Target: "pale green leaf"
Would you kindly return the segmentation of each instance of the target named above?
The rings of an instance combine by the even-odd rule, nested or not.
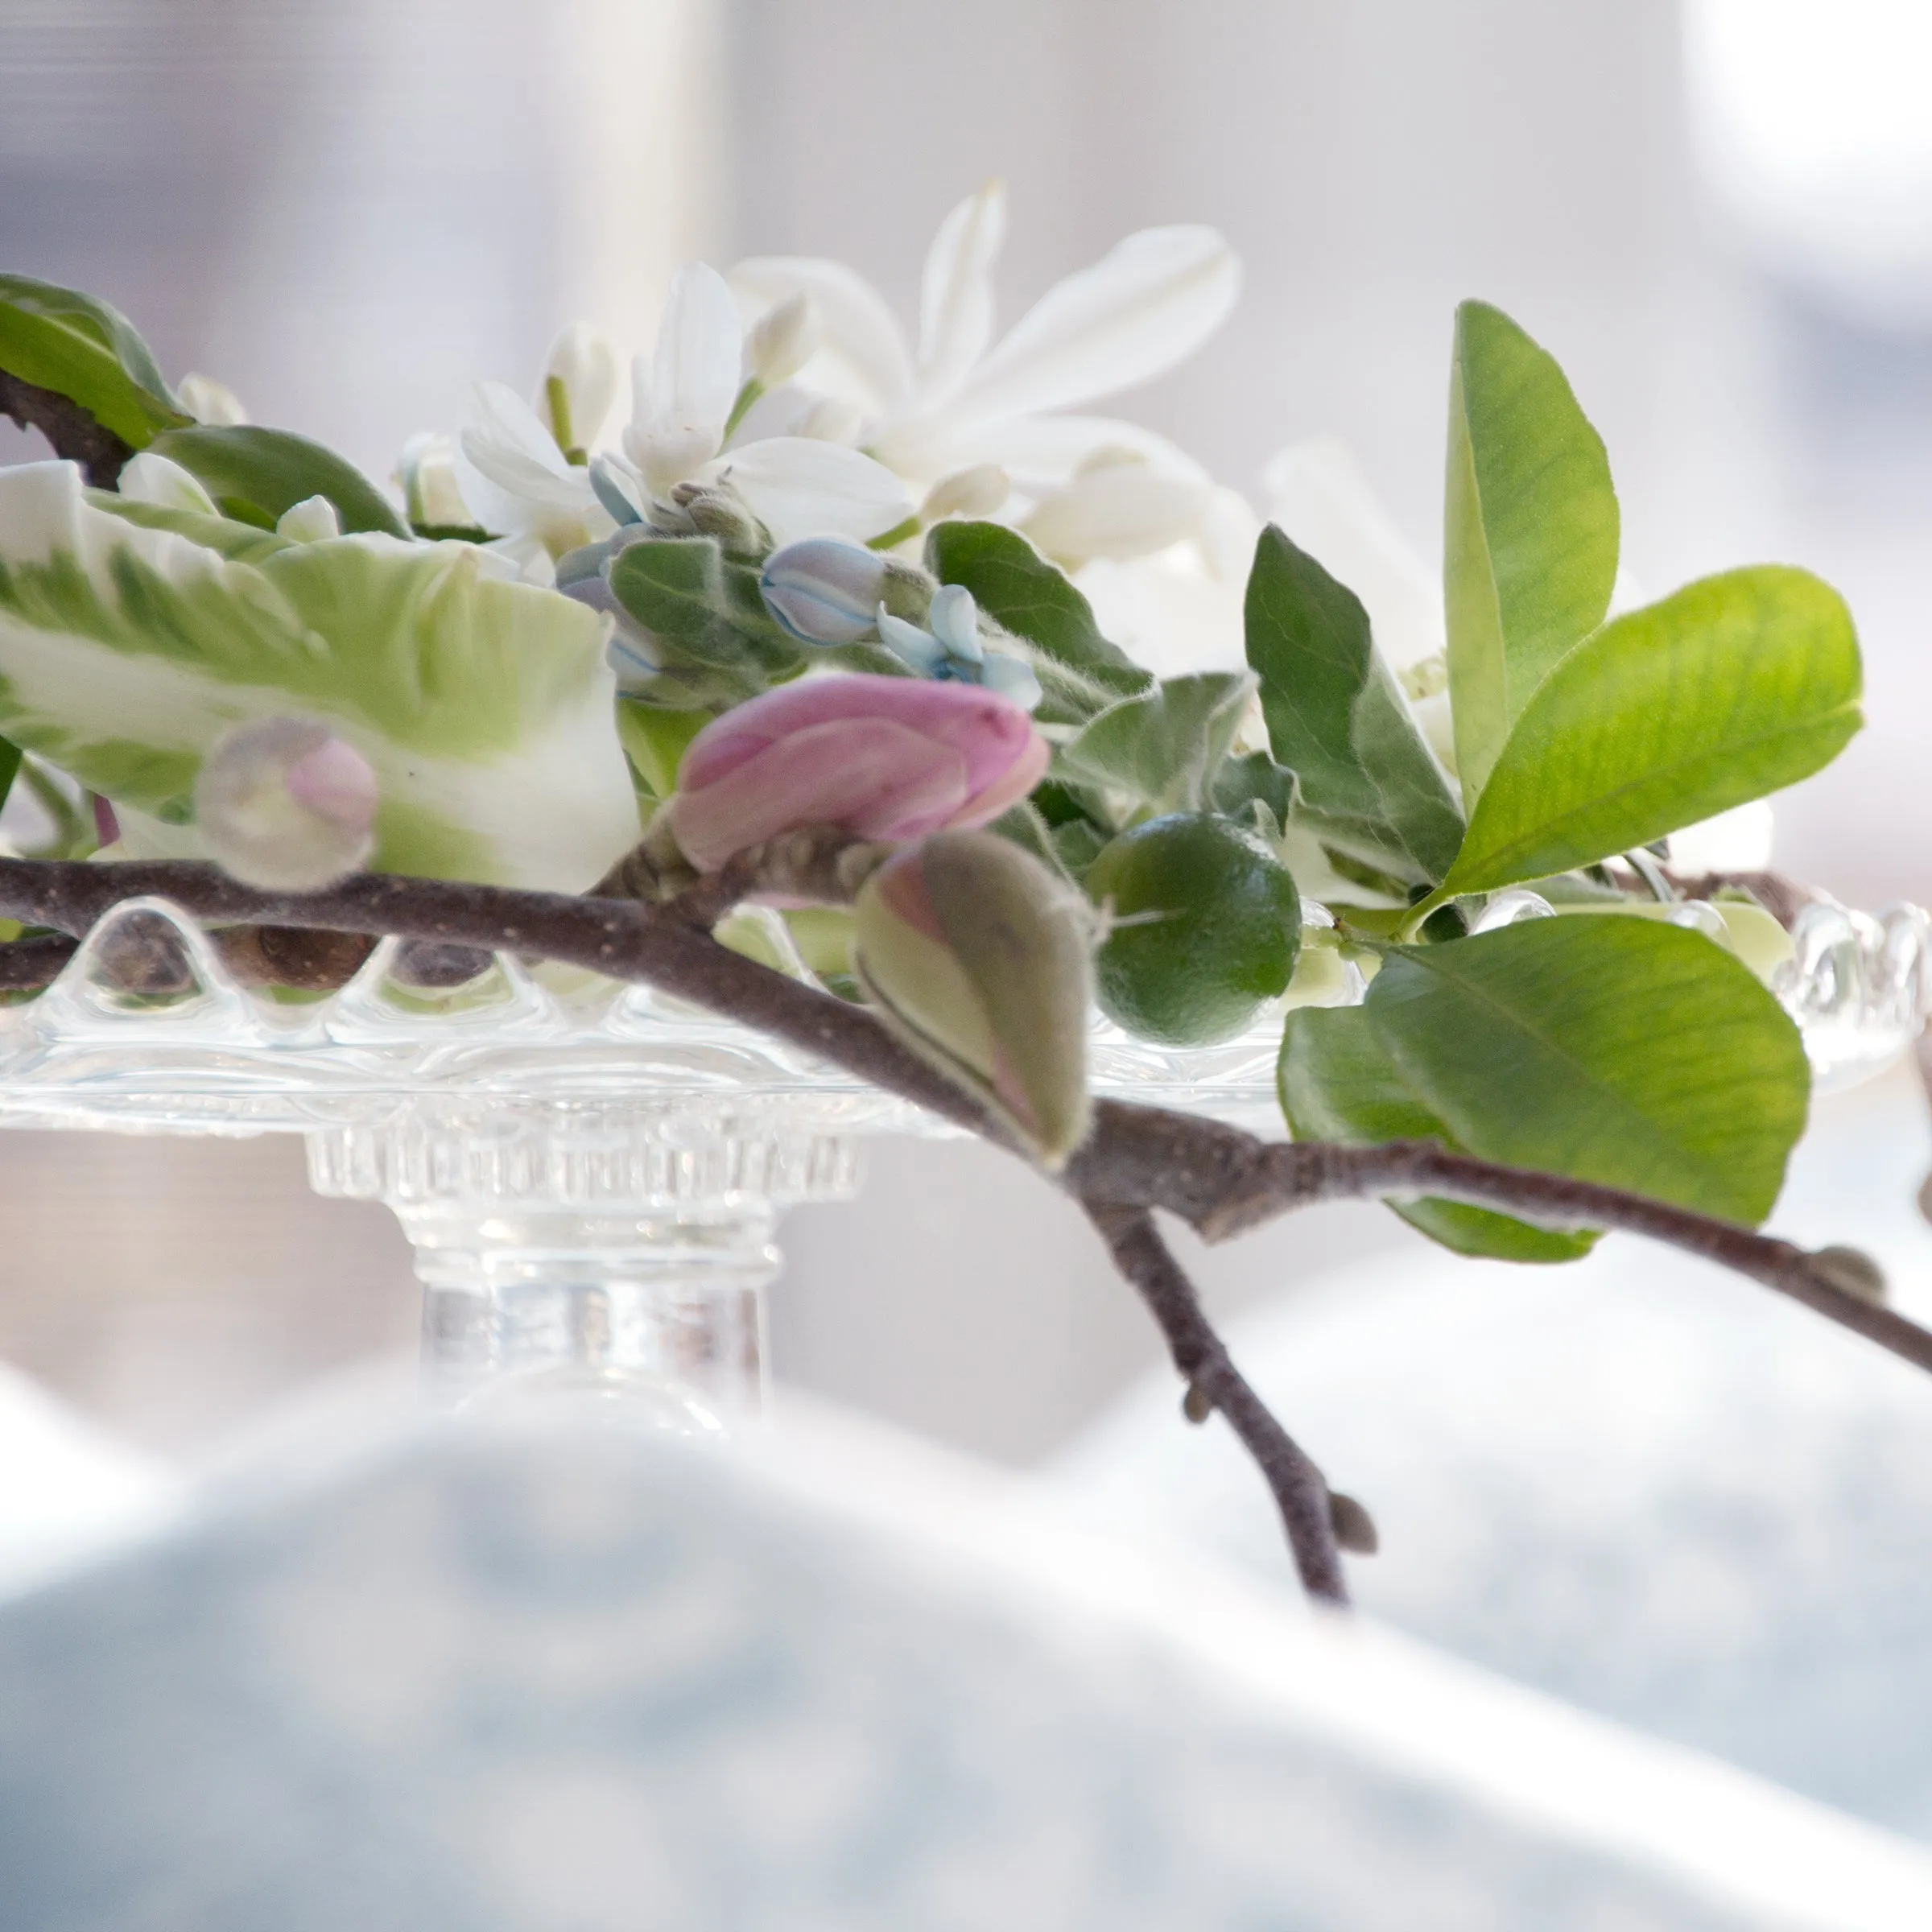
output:
[[[1614,1186],[1735,1220],[1755,1224],[1769,1212],[1807,1110],[1810,1072],[1798,1031],[1772,995],[1729,952],[1692,931],[1639,919],[1597,917],[1528,920],[1480,936],[1392,952],[1371,986],[1364,1010],[1405,1087],[1470,1152],[1484,1158]]]
[[[1245,598],[1247,656],[1261,680],[1261,698],[1274,759],[1296,773],[1302,804],[1356,845],[1364,844],[1412,882],[1436,883],[1452,865],[1463,835],[1463,817],[1446,778],[1423,741],[1386,664],[1374,647],[1368,613],[1355,595],[1272,525],[1259,539]]]
[[[588,887],[636,839],[636,803],[614,719],[614,680],[604,658],[605,620],[574,601],[512,580],[497,559],[464,543],[419,544],[369,534],[279,547],[244,563],[155,521],[147,508],[82,489],[72,464],[38,464],[0,472],[0,732],[118,803],[188,833],[195,778],[213,741],[237,722],[291,712],[319,716],[371,760],[382,788],[374,865],[382,869],[566,890]]]
[[[1278,1067],[1279,1097],[1294,1137],[1360,1146],[1405,1139],[1435,1140],[1451,1151],[1468,1152],[1405,1084],[1363,1008],[1298,1009],[1288,1014]],[[1559,1262],[1579,1257],[1596,1244],[1596,1234],[1547,1228],[1468,1204],[1425,1197],[1386,1203],[1398,1216],[1423,1233],[1459,1253],[1526,1262]]]
[[[1125,794],[1155,814],[1205,809],[1211,801],[1212,788],[1255,687],[1249,673],[1203,673],[1166,680],[1144,695],[1123,699],[1096,716],[1057,755],[1054,771],[1063,781]]]
[[[1853,624],[1842,599],[1815,576],[1794,568],[1763,565],[1705,579],[1607,625],[1564,658],[1516,723],[1473,815],[1466,841],[1447,882],[1450,891],[1483,891],[1593,863],[1798,781],[1828,763],[1859,728],[1861,669]]]
[[[1604,619],[1616,573],[1620,518],[1604,449],[1555,361],[1501,312],[1477,301],[1458,308],[1452,365],[1446,488],[1444,565],[1447,650],[1458,768],[1465,803],[1472,808],[1512,724],[1561,656]]]

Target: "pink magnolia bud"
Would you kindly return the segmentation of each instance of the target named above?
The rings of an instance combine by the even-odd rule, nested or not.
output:
[[[818,823],[840,826],[869,840],[901,840],[985,824],[1026,796],[1045,772],[1050,749],[1023,709],[997,693],[968,684],[866,675],[809,679],[773,690],[725,713],[701,731],[684,755],[670,821],[681,849],[700,871],[716,871],[735,854],[790,829]]]
[[[196,786],[196,822],[212,857],[235,878],[260,890],[299,892],[320,890],[360,868],[372,851],[378,785],[365,756],[312,717],[280,716],[255,720],[234,728],[217,743],[202,768]]]
[[[895,854],[867,880],[856,902],[854,966],[869,1001],[884,1023],[925,1060],[993,1110],[1042,1164],[1056,1170],[1085,1135],[1089,1116],[1085,1073],[1093,930],[1084,903],[1034,858],[997,834],[943,833]]]

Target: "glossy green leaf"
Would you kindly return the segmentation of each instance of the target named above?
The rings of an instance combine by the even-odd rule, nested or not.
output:
[[[1564,658],[1516,723],[1477,807],[1447,886],[1454,891],[1482,891],[1592,863],[1798,781],[1828,763],[1859,728],[1861,671],[1854,628],[1843,600],[1818,579],[1797,569],[1765,565],[1707,578],[1607,625]]]
[[[1360,1146],[1403,1139],[1435,1139],[1452,1151],[1468,1151],[1405,1084],[1363,1008],[1298,1009],[1288,1014],[1278,1067],[1279,1097],[1294,1137]],[[1547,1228],[1468,1204],[1423,1197],[1386,1202],[1399,1216],[1434,1240],[1459,1253],[1525,1262],[1558,1262],[1577,1258],[1593,1247],[1597,1234]]]
[[[1558,658],[1604,619],[1618,566],[1619,514],[1605,452],[1555,361],[1498,309],[1467,301],[1458,308],[1452,363],[1445,506],[1445,591],[1448,658],[1459,772],[1465,804],[1473,807],[1511,726]]]
[[[1373,984],[1364,1009],[1405,1085],[1466,1149],[1483,1158],[1615,1186],[1738,1221],[1756,1224],[1770,1211],[1807,1108],[1810,1072],[1798,1031],[1769,992],[1728,951],[1694,931],[1641,919],[1601,916],[1528,920],[1484,935],[1392,952]]]
[[[1254,687],[1251,673],[1205,673],[1165,680],[1143,695],[1121,700],[1092,719],[1056,756],[1055,774],[1065,781],[1125,793],[1155,814],[1204,809],[1211,801],[1212,786]]]
[[[1088,601],[1063,572],[1035,551],[1023,536],[1003,524],[947,519],[932,526],[925,545],[927,567],[942,583],[962,584],[970,591],[980,611],[1005,630],[1035,647],[1034,666],[1045,695],[1036,714],[1042,723],[1081,724],[1120,698],[1146,691],[1154,679],[1100,633]]]
[[[287,510],[319,494],[334,504],[344,533],[375,532],[400,537],[408,535],[399,514],[358,469],[326,447],[295,433],[253,425],[194,426],[168,431],[155,437],[151,448],[194,474],[227,516],[271,529]]]
[[[67,397],[133,448],[146,447],[158,431],[192,420],[177,404],[151,351],[126,318],[109,305],[84,294],[19,275],[0,275],[0,369],[23,381]]]
[[[1463,816],[1443,773],[1425,744],[1385,663],[1374,648],[1368,613],[1357,597],[1272,525],[1259,540],[1246,593],[1246,645],[1249,663],[1260,677],[1262,707],[1274,758],[1297,774],[1301,803],[1337,832],[1367,844],[1413,882],[1436,883],[1452,865],[1463,832]]]

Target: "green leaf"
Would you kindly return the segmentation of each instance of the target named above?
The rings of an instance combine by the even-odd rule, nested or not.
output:
[[[1374,648],[1368,614],[1358,598],[1272,525],[1259,539],[1245,598],[1247,656],[1261,679],[1261,702],[1274,758],[1296,773],[1302,802],[1339,834],[1348,832],[1396,861],[1395,869],[1414,882],[1436,883],[1452,865],[1463,833],[1463,817],[1446,778],[1419,733],[1388,667]]]
[[[1059,568],[1038,554],[1023,536],[1003,524],[947,519],[932,526],[925,545],[927,567],[942,584],[961,584],[970,591],[980,611],[1006,631],[1034,646],[1044,696],[1036,716],[1046,723],[1083,723],[1117,699],[1146,691],[1154,680],[1100,633],[1087,599]]]
[[[663,799],[675,791],[678,770],[683,755],[693,739],[711,720],[708,712],[667,709],[624,696],[617,701],[617,718],[619,737],[633,767],[653,798]]]
[[[1806,1121],[1810,1073],[1798,1033],[1771,993],[1728,951],[1695,932],[1645,920],[1607,915],[1531,920],[1472,938],[1392,952],[1373,984],[1364,1009],[1405,1085],[1464,1148],[1483,1158],[1610,1185],[1741,1222],[1761,1221],[1777,1199],[1787,1156]]]
[[[213,743],[236,723],[287,712],[316,716],[370,759],[381,789],[374,862],[380,869],[568,891],[586,889],[636,840],[637,803],[614,723],[614,686],[599,615],[569,598],[497,576],[472,545],[406,543],[372,534],[273,546],[246,563],[153,520],[148,507],[82,489],[71,466],[45,463],[0,471],[0,732],[114,801],[130,848],[141,856],[196,856],[192,806],[195,779]]]
[[[1827,764],[1860,727],[1860,662],[1853,625],[1842,599],[1818,579],[1798,569],[1765,565],[1708,577],[1606,625],[1571,651],[1539,690],[1509,737],[1479,803],[1447,886],[1452,891],[1481,891],[1595,862],[1800,780]]]
[[[196,426],[169,430],[156,437],[151,447],[196,477],[228,517],[270,529],[287,510],[313,496],[322,495],[335,506],[344,533],[377,532],[401,538],[408,535],[399,514],[359,470],[328,448],[295,433],[253,425]]]
[[[1212,808],[1220,815],[1236,819],[1276,843],[1296,810],[1296,774],[1263,751],[1228,757],[1220,769],[1212,787]]]
[[[1605,452],[1555,361],[1496,308],[1467,301],[1458,308],[1452,365],[1445,507],[1445,589],[1448,659],[1458,766],[1465,804],[1472,809],[1510,728],[1558,658],[1602,621],[1612,590],[1618,556],[1619,514]]]
[[[1167,679],[1143,695],[1121,700],[1095,717],[1057,753],[1054,774],[1064,782],[1097,786],[1128,795],[1156,814],[1206,809],[1216,778],[1254,687],[1249,673],[1205,673]]]
[[[768,616],[759,588],[758,567],[726,557],[714,539],[665,537],[630,543],[612,560],[609,570],[609,588],[621,605],[646,630],[696,663],[746,676],[753,691],[796,674],[806,661],[800,646]]]
[[[0,369],[21,380],[68,398],[137,451],[147,445],[158,431],[192,420],[180,408],[148,347],[125,316],[110,305],[81,293],[22,275],[0,275]]]
[[[1404,1139],[1433,1139],[1452,1151],[1468,1151],[1404,1084],[1363,1008],[1298,1009],[1288,1014],[1278,1067],[1278,1084],[1283,1112],[1295,1139],[1361,1146]],[[1468,1204],[1427,1198],[1386,1202],[1397,1215],[1434,1240],[1459,1253],[1525,1262],[1561,1262],[1587,1253],[1599,1237],[1595,1232],[1550,1229]]]

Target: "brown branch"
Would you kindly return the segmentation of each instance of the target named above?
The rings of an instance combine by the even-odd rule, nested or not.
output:
[[[209,866],[172,862],[102,865],[0,860],[0,914],[78,935],[122,899],[152,894],[213,926],[288,927],[371,936],[391,933],[435,947],[502,950],[547,957],[655,986],[778,1038],[997,1142],[1005,1137],[973,1100],[894,1040],[864,1011],[720,947],[704,929],[747,890],[795,888],[798,897],[848,898],[867,861],[848,836],[823,830],[794,836],[671,898],[650,905],[366,874],[316,894],[280,896],[249,890]],[[1603,1186],[1486,1162],[1420,1141],[1366,1147],[1268,1141],[1213,1121],[1138,1105],[1100,1101],[1088,1139],[1059,1179],[1092,1216],[1174,1340],[1170,1320],[1192,1295],[1146,1218],[1149,1209],[1168,1210],[1216,1241],[1316,1200],[1429,1194],[1500,1209],[1551,1225],[1624,1228],[1701,1255],[1785,1294],[1922,1368],[1932,1370],[1932,1334],[1843,1286],[1843,1268],[1792,1245],[1709,1216]],[[1307,1516],[1307,1476],[1245,1383],[1222,1381],[1207,1392],[1257,1454],[1290,1523]],[[1188,1349],[1209,1344],[1190,1327]],[[1194,1305],[1206,1337],[1225,1356]]]
[[[113,489],[124,466],[134,453],[132,447],[68,397],[30,383],[0,369],[0,411],[24,428],[39,428],[57,456],[79,463],[91,485]]]
[[[1139,1292],[1163,1333],[1176,1368],[1204,1406],[1222,1413],[1264,1476],[1275,1498],[1302,1583],[1311,1597],[1340,1606],[1349,1601],[1335,1531],[1330,1492],[1320,1471],[1292,1439],[1240,1373],[1203,1310],[1197,1293],[1145,1209],[1089,1202],[1086,1212],[1106,1242],[1121,1274]]]

